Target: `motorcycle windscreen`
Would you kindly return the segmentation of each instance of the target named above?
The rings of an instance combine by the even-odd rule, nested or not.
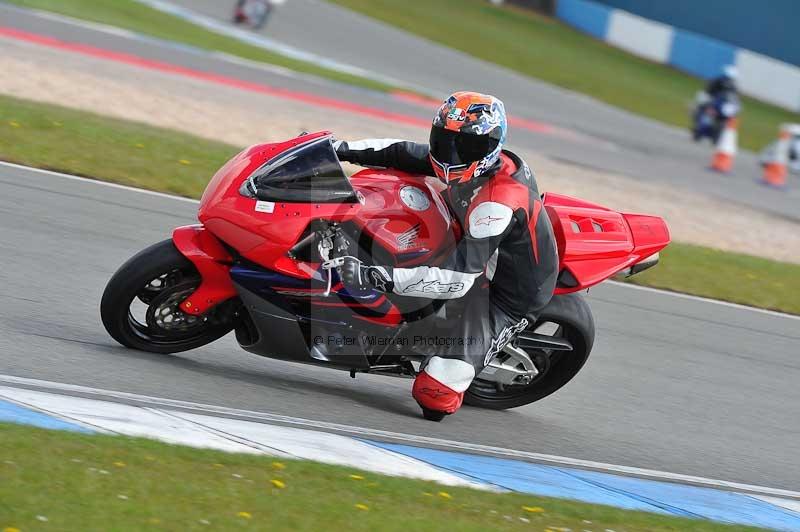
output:
[[[288,150],[276,156],[254,172],[252,176],[245,182],[258,199],[266,201],[281,201],[299,203],[356,203],[358,199],[342,168],[329,137],[324,137]]]

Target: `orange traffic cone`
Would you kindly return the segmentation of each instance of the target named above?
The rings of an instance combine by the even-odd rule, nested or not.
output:
[[[734,157],[737,150],[737,135],[738,119],[734,117],[727,120],[723,131],[719,137],[711,164],[711,169],[723,173],[727,173],[732,170]]]
[[[789,125],[784,124],[781,128],[774,152],[771,160],[765,163],[762,178],[762,183],[768,185],[776,187],[784,187],[786,184],[787,170],[792,132]]]

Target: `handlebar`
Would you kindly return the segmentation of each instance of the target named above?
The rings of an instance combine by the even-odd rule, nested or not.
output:
[[[317,232],[312,232],[298,242],[290,249],[288,254],[292,258],[296,258],[299,252],[303,250],[316,242],[318,236]]]

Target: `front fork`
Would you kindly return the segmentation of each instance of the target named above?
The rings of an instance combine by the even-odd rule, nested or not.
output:
[[[219,240],[202,225],[190,225],[176,228],[173,233],[172,239],[175,246],[197,269],[201,277],[201,285],[180,304],[182,312],[192,315],[199,316],[204,314],[215,306],[237,295],[237,292],[230,276],[230,271],[233,261],[232,257]]]

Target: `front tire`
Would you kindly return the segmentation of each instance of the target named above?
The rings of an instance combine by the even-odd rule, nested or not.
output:
[[[529,330],[553,327],[552,335],[569,340],[573,347],[573,351],[536,352],[537,355],[545,354],[549,360],[547,371],[542,374],[529,384],[511,385],[500,387],[493,382],[480,379],[479,374],[465,393],[464,401],[467,405],[498,410],[514,408],[535,402],[553,393],[562,387],[578,373],[585,363],[592,349],[595,333],[594,320],[589,306],[581,295],[573,293],[553,297]]]
[[[197,317],[182,312],[179,307],[180,303],[200,285],[201,278],[193,264],[180,253],[171,240],[165,240],[141,251],[122,265],[109,281],[102,297],[100,308],[102,321],[109,334],[123,346],[154,353],[169,354],[193,349],[214,341],[228,333],[233,328],[236,309],[238,305],[237,300],[230,300],[218,305],[202,316]]]

